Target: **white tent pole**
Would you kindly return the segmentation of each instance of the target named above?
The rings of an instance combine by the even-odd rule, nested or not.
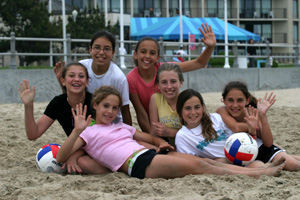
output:
[[[120,64],[121,68],[126,68],[125,64],[124,53],[124,27],[123,23],[124,25],[123,14],[123,0],[120,0],[120,42],[121,40],[120,47],[121,51],[119,51],[120,55]]]
[[[183,32],[182,28],[183,30],[182,23],[182,0],[179,0],[179,7],[180,21],[180,44],[182,47],[183,43]]]
[[[63,25],[63,41],[64,39],[63,43],[64,45],[63,44],[64,54],[64,60],[67,64],[68,60],[67,62],[67,49],[66,34],[66,23],[65,8],[65,0],[62,0],[62,9]]]
[[[227,19],[227,0],[224,0],[224,12],[225,28],[225,36],[224,34],[225,40],[225,63],[224,68],[230,68],[228,54],[228,34]]]

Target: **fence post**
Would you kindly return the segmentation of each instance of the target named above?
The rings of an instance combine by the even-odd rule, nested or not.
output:
[[[270,45],[268,40],[266,40],[267,47],[266,48],[266,59],[265,68],[270,68],[271,67],[270,62]]]
[[[50,55],[49,60],[51,68],[52,66],[53,68],[53,54],[52,56],[53,52],[53,44],[51,40],[50,43],[50,50],[49,48]]]
[[[294,67],[299,67],[299,46],[296,40],[295,42],[295,53],[294,57],[295,55],[294,60]]]
[[[160,58],[164,63],[165,61],[164,54],[163,39],[161,36],[159,39],[159,44],[160,54]]]
[[[238,59],[238,44],[237,40],[234,41],[235,45],[233,47],[234,59],[233,68],[239,68]]]
[[[71,36],[72,35],[68,34],[67,33],[66,38],[67,42],[66,40],[67,46],[67,61],[70,62],[71,62],[72,58],[71,57]]]
[[[10,36],[11,34],[10,49],[11,53],[10,60],[10,69],[17,69],[16,61],[16,57],[15,53],[16,55],[15,49],[16,43],[15,34],[16,33],[12,32],[11,32]]]
[[[115,54],[117,62],[116,64],[121,68],[120,63],[121,65],[120,54],[119,50],[120,44],[119,36],[117,34],[115,37],[116,41],[115,46]]]

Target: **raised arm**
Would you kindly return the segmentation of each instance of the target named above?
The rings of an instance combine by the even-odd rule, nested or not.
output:
[[[29,140],[34,140],[38,138],[53,124],[54,120],[45,115],[41,115],[43,116],[36,122],[34,116],[34,106],[35,90],[35,86],[33,86],[31,91],[31,89],[28,80],[23,80],[23,84],[21,81],[20,86],[20,88],[18,88],[18,92],[23,103],[24,103],[25,119],[25,126],[26,134]]]
[[[225,107],[226,106],[221,106],[223,107],[219,107],[216,112],[220,114],[222,118],[223,121],[229,129],[235,133],[240,132],[249,132],[247,124],[243,122],[237,122],[227,111]]]
[[[62,93],[66,93],[66,92],[62,84],[61,79],[63,70],[65,66],[65,61],[60,62],[56,63],[55,67],[53,68],[54,70],[55,75],[60,86],[62,90]]]
[[[216,44],[216,39],[212,29],[210,25],[208,26],[205,22],[205,26],[203,23],[202,26],[202,30],[199,26],[199,31],[201,32],[203,36],[202,41],[206,46],[206,48],[201,54],[199,57],[193,60],[177,63],[182,69],[183,72],[187,72],[195,70],[202,68],[204,68],[207,64],[210,58]]]
[[[85,143],[83,139],[78,136],[82,133],[82,132],[91,122],[91,115],[89,115],[86,120],[86,118],[87,106],[85,105],[83,110],[82,106],[83,107],[81,103],[78,105],[77,103],[76,108],[76,115],[73,108],[72,113],[74,118],[75,126],[72,132],[68,138],[66,140],[58,151],[57,156],[57,161],[61,163],[65,162],[72,154],[80,148],[85,145]]]
[[[257,103],[257,108],[259,112],[259,117],[261,124],[260,130],[261,134],[261,138],[263,142],[266,147],[269,147],[274,143],[273,136],[270,126],[268,122],[267,116],[267,112],[271,106],[275,103],[276,99],[275,100],[276,96],[275,94],[274,96],[272,91],[268,97],[268,93],[267,92],[262,100],[260,97]]]
[[[254,137],[255,139],[257,138],[258,122],[258,110],[250,106],[249,105],[248,111],[246,107],[245,109],[244,107],[245,117],[244,116],[246,123],[248,126],[248,131],[249,129],[248,133]]]
[[[133,105],[135,110],[138,123],[140,127],[143,132],[150,133],[150,123],[148,115],[141,102],[139,98],[138,94],[134,93],[132,94],[130,94],[130,99]]]

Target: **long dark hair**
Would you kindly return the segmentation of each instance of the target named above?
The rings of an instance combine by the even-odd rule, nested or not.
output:
[[[186,123],[183,118],[182,115],[182,113],[183,107],[186,101],[195,96],[196,97],[200,100],[201,105],[203,109],[202,113],[201,121],[200,123],[202,127],[202,134],[206,141],[216,140],[218,136],[216,131],[213,127],[213,125],[212,121],[209,116],[209,115],[206,111],[206,107],[203,98],[199,92],[195,90],[191,89],[187,89],[185,90],[179,94],[177,101],[176,108],[178,114],[179,114],[181,121],[181,122],[184,126]]]
[[[116,41],[115,36],[111,33],[105,30],[101,30],[103,31],[99,31],[95,33],[91,39],[89,46],[91,49],[96,39],[97,40],[99,38],[103,37],[107,39],[111,42],[112,46],[113,53],[115,50],[115,45]]]

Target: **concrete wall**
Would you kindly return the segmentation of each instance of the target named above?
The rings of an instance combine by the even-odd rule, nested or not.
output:
[[[296,88],[300,87],[300,68],[279,68],[247,69],[222,69],[224,68],[214,69],[203,69],[187,73],[184,74],[185,81],[182,89],[192,88],[202,93],[205,92],[221,92],[226,83],[233,80],[241,80],[247,83],[250,91],[279,89]],[[30,85],[36,87],[36,93],[35,102],[48,102],[55,96],[61,94],[61,90],[54,74],[53,70],[46,70],[0,70],[0,103],[21,103],[17,89],[21,80],[26,79],[30,80]],[[126,75],[131,69],[127,69],[123,71]]]

